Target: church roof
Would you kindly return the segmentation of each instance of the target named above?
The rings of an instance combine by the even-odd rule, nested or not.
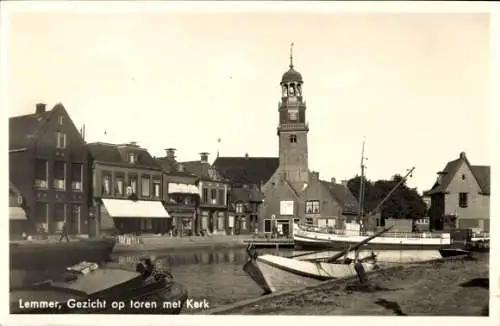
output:
[[[273,157],[248,157],[218,157],[213,164],[214,168],[223,176],[228,179],[234,184],[238,184],[259,185],[268,181],[269,179],[277,169],[279,165],[279,158]]]

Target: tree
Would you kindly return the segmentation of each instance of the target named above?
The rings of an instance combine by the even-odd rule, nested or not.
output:
[[[426,205],[416,190],[409,187],[404,183],[399,186],[383,204],[380,208],[382,218],[395,218],[412,219],[424,216],[426,212]],[[378,180],[374,182],[365,179],[365,187],[364,210],[367,213],[375,209],[376,207],[403,178],[402,176],[397,174],[392,177],[391,180]],[[361,177],[357,176],[348,181],[348,187],[355,197],[359,198],[359,192]]]

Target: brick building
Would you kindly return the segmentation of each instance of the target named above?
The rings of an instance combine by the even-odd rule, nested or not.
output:
[[[263,202],[264,198],[261,187],[272,175],[276,170],[279,164],[279,159],[271,157],[251,157],[247,154],[243,157],[217,157],[213,165],[222,176],[229,180],[231,189],[229,197],[229,204],[228,208],[231,216],[234,216],[234,230],[236,234],[252,233],[256,228],[259,229],[259,217],[258,215],[260,206]]]
[[[197,176],[198,180],[198,186],[200,194],[199,214],[195,224],[195,233],[202,232],[200,233],[221,234],[229,234],[234,227],[234,217],[228,216],[228,209],[227,200],[230,189],[228,181],[223,178],[220,174],[208,161],[209,153],[204,152],[200,154],[200,161],[194,161],[182,162],[178,163],[183,167],[183,170],[191,173]]]
[[[172,218],[168,231],[170,231],[172,225],[181,235],[198,234],[200,229],[196,227],[197,217],[199,214],[200,192],[198,186],[198,177],[190,172],[184,170],[183,165],[177,162],[175,155],[175,149],[171,148],[166,149],[166,157],[155,158],[158,164],[162,167],[163,173],[163,201],[166,209]]]
[[[338,185],[334,180],[328,181],[321,180],[318,172],[310,172],[308,164],[308,149],[307,140],[309,128],[306,118],[306,105],[303,99],[303,80],[301,74],[294,69],[292,56],[290,62],[290,69],[284,73],[280,84],[282,91],[281,100],[278,107],[278,116],[279,122],[277,130],[279,141],[279,158],[218,158],[213,165],[232,181],[236,185],[248,183],[253,186],[258,185],[265,199],[259,204],[258,213],[259,218],[258,223],[260,232],[271,233],[273,223],[284,235],[289,235],[292,230],[292,221],[298,220],[315,224],[342,227],[346,220],[350,217],[357,214],[357,201],[347,187],[346,183]]]
[[[33,114],[18,116],[9,119],[9,180],[21,195],[25,210],[32,227],[31,231],[43,229],[50,233],[56,233],[60,232],[63,222],[67,222],[69,234],[86,234],[90,231],[88,225],[89,183],[88,152],[85,147],[83,137],[72,121],[68,113],[62,104],[57,104],[48,112],[45,104],[40,103]]]
[[[162,169],[148,151],[133,142],[126,144],[113,144],[97,142],[86,144],[92,156],[92,169],[93,185],[92,189],[93,203],[93,209],[96,217],[92,227],[94,233],[116,229],[119,233],[126,234],[165,233],[169,227],[170,217],[162,203]]]
[[[432,188],[423,194],[431,199],[431,205],[429,209],[430,224],[432,229],[437,230],[449,229],[454,227],[463,228],[470,228],[476,231],[485,231],[489,232],[490,226],[490,166],[485,166],[471,165],[464,152],[461,152],[458,159],[448,162],[443,171],[438,172],[438,177]]]

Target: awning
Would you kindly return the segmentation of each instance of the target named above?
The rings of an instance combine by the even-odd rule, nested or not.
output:
[[[138,201],[115,199],[101,199],[108,213],[111,217],[122,218],[170,218],[170,216],[163,206],[160,201]]]
[[[169,183],[168,186],[168,193],[174,193],[193,194],[199,194],[199,190],[195,185],[183,184],[173,183]]]
[[[27,218],[25,210],[21,207],[9,207],[9,212],[10,220],[27,220]]]

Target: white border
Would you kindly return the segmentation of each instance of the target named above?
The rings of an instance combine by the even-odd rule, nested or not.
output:
[[[497,125],[500,120],[500,103],[499,99],[500,81],[498,77],[500,73],[500,12],[498,3],[475,2],[367,2],[311,2],[299,1],[287,2],[283,1],[277,2],[263,1],[255,2],[202,2],[106,1],[85,2],[71,1],[16,1],[8,2],[2,1],[1,12],[2,49],[9,46],[8,31],[8,14],[15,12],[58,12],[135,12],[139,11],[230,12],[319,12],[448,12],[494,12],[496,16],[492,20],[492,56],[494,73],[492,79],[491,123],[491,140],[500,139],[500,130]],[[498,156],[499,148],[492,140],[491,147],[492,153],[492,183],[491,217],[492,240],[491,265],[491,283],[490,318],[450,318],[424,317],[420,318],[374,317],[256,316],[192,316],[188,315],[172,316],[150,316],[146,317],[139,315],[116,316],[82,315],[60,316],[8,316],[8,304],[0,305],[3,318],[0,322],[7,325],[71,325],[91,325],[109,322],[124,325],[190,325],[194,324],[215,325],[231,322],[240,325],[261,323],[268,324],[319,324],[336,322],[341,323],[369,323],[382,325],[393,324],[420,324],[432,321],[456,323],[498,325],[500,301],[499,297],[499,253],[497,249],[500,242],[496,236],[500,227],[500,209],[496,198],[500,190],[500,173],[496,173],[499,160]],[[5,83],[5,77],[8,73],[8,58],[2,50],[1,65],[1,91],[3,123],[1,142],[5,150],[1,153],[5,156],[1,163],[1,173],[4,173],[4,187],[0,187],[5,205],[5,213],[0,220],[3,239],[8,239],[7,188],[5,182],[8,178],[7,143],[8,133],[6,99],[9,87]],[[8,303],[8,273],[3,273],[2,284],[5,290],[0,292],[3,302]],[[7,246],[5,245],[0,248],[2,257],[8,257]]]

